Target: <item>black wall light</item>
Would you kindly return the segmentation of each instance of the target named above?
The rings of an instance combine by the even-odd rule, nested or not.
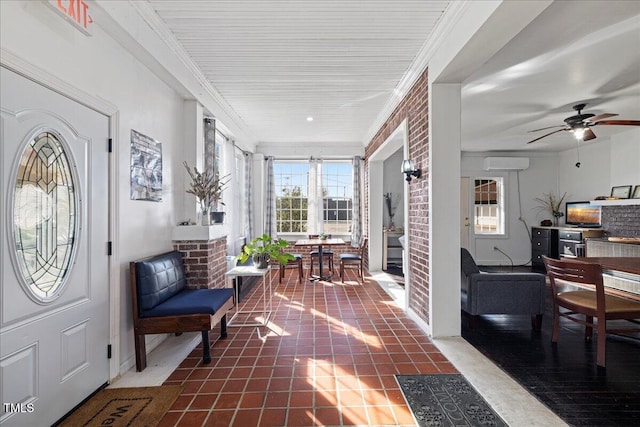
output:
[[[401,168],[402,174],[403,172],[406,176],[406,182],[410,182],[412,178],[410,177],[420,178],[421,174],[421,170],[420,169],[416,169],[414,164],[412,160],[408,159],[407,160],[403,160]]]

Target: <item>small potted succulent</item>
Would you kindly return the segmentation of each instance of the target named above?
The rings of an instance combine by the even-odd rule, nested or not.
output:
[[[195,196],[200,204],[202,215],[202,225],[210,225],[210,206],[225,205],[221,200],[222,192],[228,181],[228,175],[224,177],[220,178],[218,172],[212,173],[208,171],[200,172],[194,165],[193,170],[188,166],[187,162],[183,162],[184,166],[191,179],[190,187],[186,192]]]
[[[263,269],[268,267],[270,260],[275,260],[284,266],[290,261],[295,260],[294,256],[288,253],[284,252],[285,248],[289,247],[289,243],[283,239],[273,239],[269,234],[263,234],[262,236],[255,238],[248,244],[244,246],[243,250],[236,258],[240,263],[244,263],[251,257],[256,268]]]

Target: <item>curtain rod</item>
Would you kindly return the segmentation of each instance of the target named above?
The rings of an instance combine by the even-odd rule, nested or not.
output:
[[[282,160],[289,161],[287,160],[295,161],[314,160],[312,159],[325,160],[339,160],[346,161],[351,160],[354,156],[344,157],[331,157],[327,158],[317,157],[309,156],[311,157],[285,157],[269,156],[265,156],[265,161],[267,161],[269,157],[274,157],[274,160]],[[365,158],[361,156],[357,156],[360,160],[365,160]]]

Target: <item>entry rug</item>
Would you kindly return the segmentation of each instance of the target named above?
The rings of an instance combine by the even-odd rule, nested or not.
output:
[[[168,386],[129,388],[119,388],[103,389],[58,424],[59,427],[102,426],[118,427],[122,426],[139,427],[155,427],[161,421],[184,387],[172,385]]]
[[[444,427],[451,426],[508,426],[505,422],[498,416],[486,402],[461,374],[434,374],[432,375],[396,375],[397,380],[417,423],[419,427],[434,426]]]

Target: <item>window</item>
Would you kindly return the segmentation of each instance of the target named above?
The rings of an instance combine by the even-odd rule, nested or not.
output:
[[[353,195],[352,180],[352,166],[350,162],[332,161],[325,161],[321,163],[321,191],[309,191],[309,177],[310,167],[308,162],[276,161],[274,165],[274,175],[276,190],[276,217],[278,233],[300,233],[304,234],[316,227],[310,227],[310,219],[308,211],[310,194],[318,193],[318,203],[322,203],[322,230],[329,234],[348,234],[351,229]]]
[[[276,213],[277,231],[280,233],[307,233],[308,174],[309,170],[309,163],[279,162],[274,162],[274,175],[276,195]]]
[[[475,234],[482,234],[489,235],[504,234],[504,214],[503,179],[499,177],[483,177],[481,178],[476,178],[474,184],[474,228]]]
[[[352,185],[352,167],[351,163],[341,162],[323,162],[322,166],[323,212],[323,231],[329,234],[348,234],[351,230],[353,192]]]

